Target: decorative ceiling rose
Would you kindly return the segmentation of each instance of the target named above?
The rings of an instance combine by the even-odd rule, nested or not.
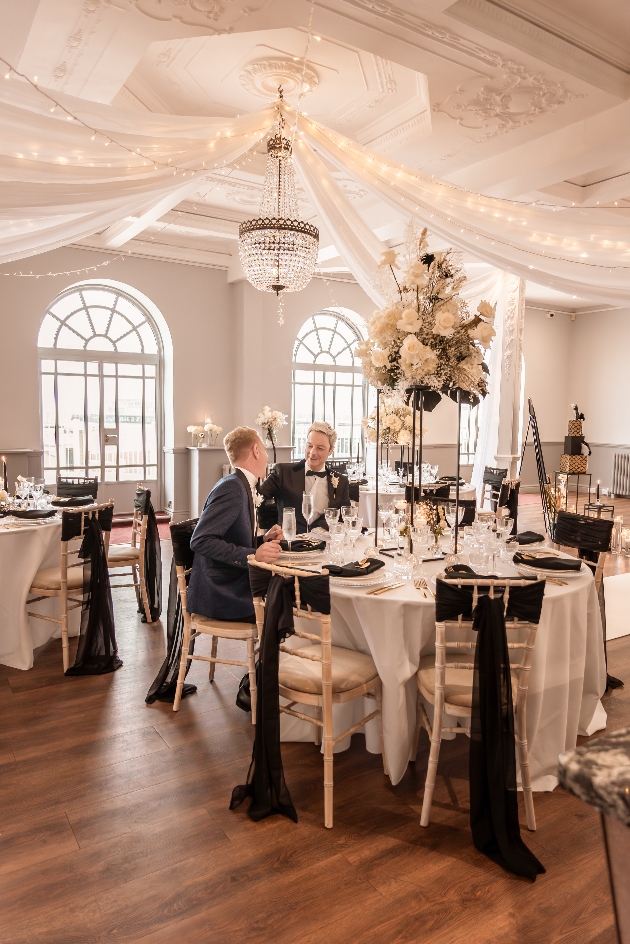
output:
[[[277,94],[278,87],[282,86],[284,94],[288,97],[299,94],[303,71],[303,61],[297,61],[281,58],[255,60],[246,67],[239,76],[241,84],[246,90],[258,96],[268,99],[274,99]],[[312,91],[319,84],[319,79],[315,71],[308,64],[304,70],[304,92]]]
[[[281,299],[281,293],[298,291],[305,287],[311,279],[317,259],[319,240],[319,230],[299,217],[296,194],[291,142],[285,135],[284,118],[279,115],[277,131],[267,143],[268,158],[262,200],[258,218],[241,223],[239,227],[239,255],[246,276],[252,285],[261,291],[274,292]]]

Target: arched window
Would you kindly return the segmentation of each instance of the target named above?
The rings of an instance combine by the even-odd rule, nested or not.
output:
[[[363,453],[361,420],[368,410],[368,387],[361,372],[360,363],[353,355],[354,345],[366,336],[361,321],[355,313],[346,309],[322,310],[308,319],[300,328],[294,348],[292,431],[297,455],[303,454],[308,429],[313,421],[327,421],[338,431],[335,458],[350,458]]]
[[[38,338],[41,378],[42,416],[45,482],[52,484],[58,475],[98,476],[100,482],[159,482],[161,438],[160,419],[161,341],[159,331],[145,307],[129,293],[109,285],[86,283],[70,287],[55,298],[44,316]]]

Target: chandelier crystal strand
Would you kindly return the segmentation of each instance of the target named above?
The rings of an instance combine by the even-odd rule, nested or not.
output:
[[[313,274],[318,255],[319,233],[317,228],[300,219],[296,194],[291,142],[285,135],[284,119],[279,113],[277,131],[269,140],[267,146],[268,157],[262,200],[258,218],[241,223],[239,227],[239,255],[246,276],[252,285],[261,291],[274,292],[280,298],[282,292],[299,291],[307,285]],[[282,89],[279,93],[282,102]]]

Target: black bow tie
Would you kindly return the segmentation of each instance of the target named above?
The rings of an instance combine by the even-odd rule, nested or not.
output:
[[[308,470],[306,473],[307,476],[316,476],[322,478],[326,477],[328,472],[324,471],[326,470],[317,472],[318,471]]]

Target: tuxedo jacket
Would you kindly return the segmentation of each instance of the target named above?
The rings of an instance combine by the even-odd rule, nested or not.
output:
[[[305,459],[295,463],[279,463],[258,489],[265,498],[275,498],[278,509],[278,523],[282,526],[282,514],[285,507],[295,507],[297,533],[304,533],[307,529],[307,524],[302,512],[302,503],[306,480]],[[339,474],[335,470],[327,469],[328,507],[340,508],[350,503],[348,476]],[[311,523],[311,528],[316,526],[328,528],[323,514]],[[336,488],[331,481],[334,475],[338,480]]]
[[[248,555],[254,554],[258,541],[255,535],[255,514],[251,490],[247,479],[239,469],[216,483],[207,499],[191,540],[191,548],[195,555],[188,590],[188,611],[215,619],[238,619],[252,615],[254,610],[247,559]]]

